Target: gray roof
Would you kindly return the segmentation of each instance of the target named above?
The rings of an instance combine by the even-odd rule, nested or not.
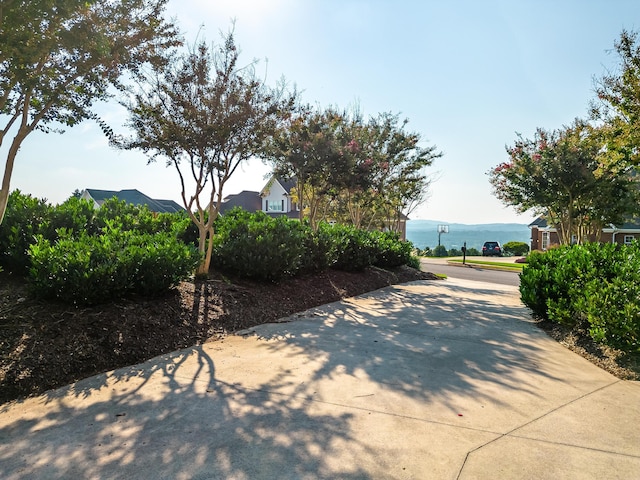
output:
[[[619,228],[623,230],[633,230],[640,229],[640,217],[634,217],[636,218],[627,219],[629,220],[617,228]]]
[[[95,201],[100,204],[104,201],[111,198],[115,196],[118,197],[119,192],[115,191],[108,190],[90,189],[85,189]]]
[[[247,211],[252,212],[257,211],[262,209],[262,199],[259,192],[255,191],[243,191],[237,194],[232,194],[225,197],[224,201],[221,205],[219,212],[223,214],[235,207],[240,207]]]
[[[297,180],[295,177],[290,179],[285,179],[281,177],[276,177],[276,179],[285,190],[287,194],[291,194],[291,189],[296,187],[297,185]]]
[[[100,206],[106,200],[115,197],[122,201],[138,206],[146,205],[150,211],[158,213],[173,213],[186,210],[173,200],[161,200],[153,199],[135,189],[129,189],[118,191],[91,189],[85,189]]]
[[[547,227],[547,222],[545,218],[543,217],[537,217],[532,223],[527,226],[530,227],[536,227],[543,228]]]
[[[167,212],[180,212],[185,211],[185,208],[173,200],[159,199],[154,200],[165,208]]]

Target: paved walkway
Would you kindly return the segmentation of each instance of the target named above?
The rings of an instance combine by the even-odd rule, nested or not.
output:
[[[302,478],[391,479],[631,479],[640,477],[640,383],[620,381],[557,344],[533,325],[514,288],[451,279],[446,281],[420,282],[390,288],[300,314],[287,323],[265,325],[226,340],[180,351],[138,365],[93,377],[43,396],[0,406],[0,478],[7,480],[51,478],[88,479],[297,479]]]

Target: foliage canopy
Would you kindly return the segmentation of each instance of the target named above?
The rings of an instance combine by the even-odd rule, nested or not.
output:
[[[121,148],[142,150],[153,161],[161,157],[177,170],[180,181],[182,202],[199,232],[199,251],[204,255],[197,274],[207,274],[210,263],[215,220],[222,202],[224,186],[241,163],[262,152],[267,138],[274,132],[295,101],[295,94],[288,94],[283,84],[273,89],[268,87],[255,74],[255,62],[247,66],[239,65],[239,53],[232,32],[224,36],[220,45],[209,47],[203,41],[190,52],[167,55],[165,62],[156,64],[152,73],[138,76],[140,87],[125,104],[130,113],[129,125],[133,131],[133,138],[116,140],[115,144]]]
[[[143,64],[159,62],[158,52],[179,43],[175,26],[164,20],[162,15],[167,0],[120,0],[108,1],[86,0],[0,0],[0,117],[0,146],[10,131],[15,130],[15,135],[8,150],[0,194],[0,223],[4,215],[9,194],[11,176],[18,151],[25,138],[36,129],[45,132],[56,131],[54,125],[73,126],[86,119],[95,118],[107,132],[110,128],[97,118],[90,108],[96,101],[108,99],[110,87],[122,88],[121,77],[128,72],[138,72]]]

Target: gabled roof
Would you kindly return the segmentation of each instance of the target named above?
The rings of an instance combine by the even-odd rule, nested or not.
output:
[[[533,227],[544,228],[548,226],[546,219],[544,217],[540,216],[541,217],[536,218],[532,223],[528,225],[529,228]]]
[[[118,191],[91,189],[86,189],[86,191],[97,204],[101,205],[107,200],[115,196],[120,200],[138,206],[146,205],[152,212],[163,213],[173,213],[185,210],[173,200],[159,200],[153,199],[135,189],[130,189]]]
[[[184,207],[172,200],[158,199],[154,200],[165,208],[167,212],[172,212],[176,213],[178,212],[185,211]]]
[[[277,177],[276,179],[284,189],[288,195],[289,194],[290,194],[292,189],[296,187],[297,185],[297,179],[295,178],[289,179],[285,179],[281,177]]]
[[[259,194],[262,195],[267,194],[274,182],[277,182],[284,190],[287,195],[291,195],[291,189],[297,186],[297,180],[294,178],[290,179],[286,179],[282,177],[271,176]]]
[[[115,196],[117,197],[119,192],[115,191],[108,190],[90,189],[85,189],[89,194],[97,203],[102,204],[106,200]]]
[[[244,190],[237,194],[228,195],[224,200],[220,207],[220,213],[224,213],[237,206],[242,208],[247,211],[252,212],[257,211],[262,209],[262,200],[258,191],[248,191]]]

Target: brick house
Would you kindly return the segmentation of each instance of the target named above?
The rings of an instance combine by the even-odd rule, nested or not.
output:
[[[619,226],[612,225],[602,230],[599,238],[591,238],[590,240],[605,243],[630,244],[635,239],[640,239],[640,218],[635,218]],[[558,234],[556,228],[549,226],[543,217],[538,217],[532,223],[528,225],[531,231],[531,250],[546,250],[552,246],[560,243]]]

